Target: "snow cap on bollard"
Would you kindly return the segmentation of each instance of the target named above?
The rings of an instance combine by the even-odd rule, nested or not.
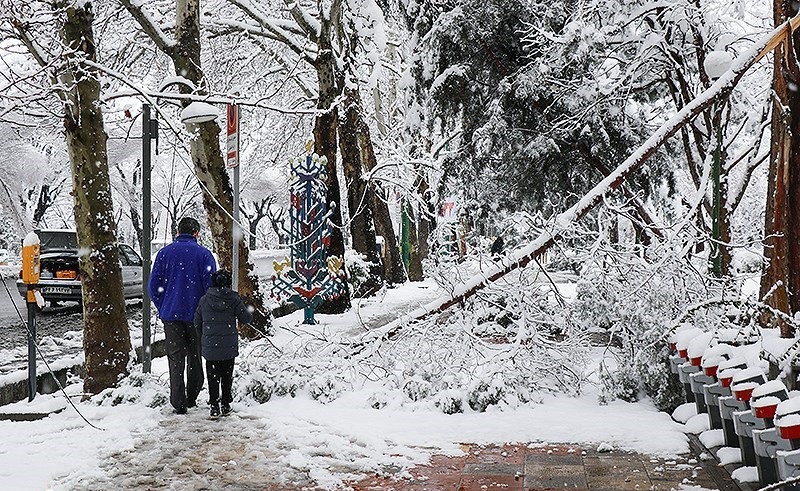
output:
[[[751,398],[753,392],[760,384],[759,382],[751,381],[734,384],[730,387],[735,399],[744,402],[749,402]]]
[[[782,402],[778,405],[775,415],[775,424],[779,429],[781,437],[788,440],[795,440],[800,439],[800,397],[795,397]]]
[[[687,356],[692,366],[697,366],[698,368],[701,364],[702,357],[705,351],[710,348],[714,338],[714,334],[709,332],[705,332],[692,338],[687,345]]]
[[[781,401],[787,400],[789,398],[788,394],[788,390],[785,385],[781,380],[771,380],[761,385],[753,391],[752,397],[756,400],[765,397],[772,396],[777,397]]]
[[[694,327],[685,329],[675,333],[675,340],[676,348],[680,357],[685,358],[689,357],[687,351],[689,342],[695,337],[704,333],[701,329]]]
[[[757,418],[766,419],[774,419],[777,409],[777,407],[781,401],[778,397],[772,396],[766,396],[751,401],[751,405],[754,414]]]
[[[700,365],[707,376],[715,377],[721,362],[728,360],[732,357],[733,347],[727,344],[718,344],[709,348],[704,351]]]
[[[735,368],[730,368],[718,371],[717,376],[720,383],[722,387],[730,387],[732,383],[733,377],[735,373],[741,370],[741,368],[733,367]]]
[[[722,387],[728,387],[732,384],[734,375],[739,371],[747,368],[747,363],[745,359],[740,357],[735,357],[729,360],[724,360],[720,362],[718,366],[717,377]]]
[[[767,381],[766,375],[760,367],[750,367],[738,371],[733,375],[731,389],[737,400],[748,402],[754,389]]]
[[[680,333],[688,330],[693,329],[693,325],[686,322],[679,324],[671,334],[669,340],[669,347],[671,352],[677,352],[677,340]]]

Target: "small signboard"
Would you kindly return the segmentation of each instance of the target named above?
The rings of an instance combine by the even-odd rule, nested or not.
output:
[[[227,104],[227,157],[226,161],[227,167],[232,168],[239,166],[239,122],[240,118],[239,107],[237,104]]]
[[[444,199],[442,203],[439,215],[439,221],[444,223],[451,222],[456,222],[458,219],[458,204],[456,196],[451,196]]]

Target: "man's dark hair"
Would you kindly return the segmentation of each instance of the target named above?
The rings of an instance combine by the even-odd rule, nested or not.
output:
[[[200,229],[200,225],[198,221],[191,217],[184,217],[179,221],[178,226],[178,234],[193,234],[198,233]]]
[[[211,274],[212,284],[217,287],[231,287],[232,283],[232,274],[228,270],[221,269]]]

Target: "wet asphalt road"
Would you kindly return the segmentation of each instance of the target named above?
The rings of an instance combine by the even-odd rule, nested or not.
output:
[[[27,331],[25,324],[27,317],[27,308],[22,296],[18,293],[14,279],[4,279],[5,287],[0,287],[0,350],[13,348],[27,345]],[[81,306],[77,303],[65,302],[64,304],[54,308],[49,306],[37,314],[36,325],[36,336],[39,341],[46,336],[58,337],[69,331],[82,331],[83,327]],[[129,302],[127,309],[129,318],[141,317],[141,302]]]

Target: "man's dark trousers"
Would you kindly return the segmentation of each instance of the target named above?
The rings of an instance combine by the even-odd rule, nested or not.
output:
[[[203,386],[204,379],[201,359],[199,338],[194,326],[191,322],[173,321],[165,321],[164,325],[170,380],[170,402],[175,409],[180,411],[196,404],[197,397]],[[184,383],[184,369],[186,373],[186,380]]]

